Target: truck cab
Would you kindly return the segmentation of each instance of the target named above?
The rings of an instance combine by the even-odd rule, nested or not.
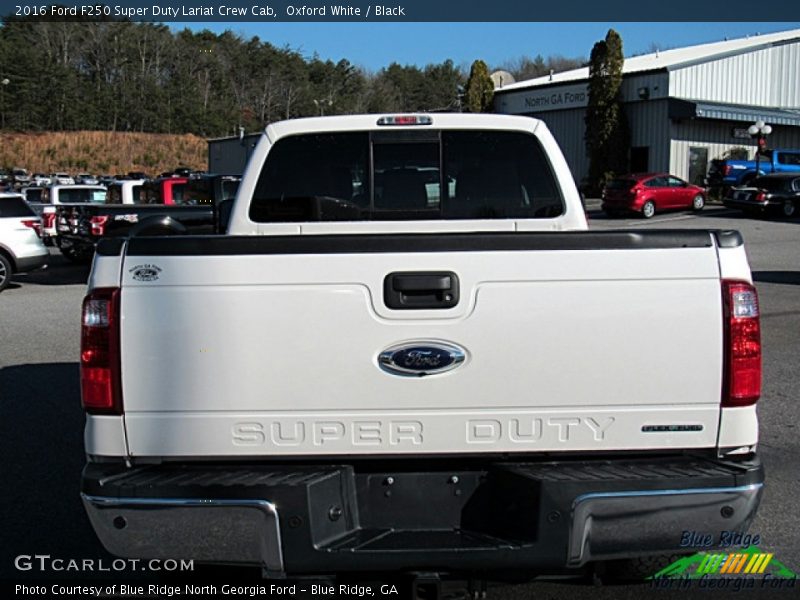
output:
[[[143,185],[140,198],[140,203],[146,204],[180,205],[183,201],[183,195],[188,181],[188,177],[182,177],[173,176],[169,177],[162,177],[152,180],[146,181]]]
[[[33,192],[31,205],[42,218],[42,238],[45,244],[51,246],[57,243],[58,237],[58,227],[56,206],[76,203],[81,204],[85,203],[96,204],[104,203],[106,198],[106,186],[94,185],[82,185],[66,184],[64,185],[52,185],[44,188],[39,192]]]
[[[135,179],[127,180],[116,180],[108,185],[108,192],[106,204],[138,204],[142,203],[142,191],[146,180],[142,179]]]

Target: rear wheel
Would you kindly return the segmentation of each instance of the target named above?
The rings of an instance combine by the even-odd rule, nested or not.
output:
[[[2,254],[0,254],[0,291],[4,290],[9,285],[12,272],[12,266],[8,258]]]
[[[642,216],[647,219],[651,218],[655,215],[656,209],[654,202],[649,199],[642,207]]]
[[[790,218],[794,217],[797,213],[797,208],[795,203],[791,201],[786,201],[782,207],[782,213],[785,218]]]
[[[692,210],[699,211],[703,209],[705,204],[705,199],[702,194],[698,194],[693,198],[692,205]]]

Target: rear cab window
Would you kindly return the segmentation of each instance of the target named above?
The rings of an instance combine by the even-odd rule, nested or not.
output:
[[[553,218],[565,213],[564,202],[548,159],[535,135],[511,131],[477,130],[403,130],[392,130],[294,135],[279,139],[270,151],[258,180],[249,215],[253,222],[281,222],[448,219]]]
[[[187,185],[186,183],[175,183],[171,185],[172,191],[172,199],[174,204],[181,205],[187,204],[185,196],[185,192]]]
[[[113,184],[108,186],[106,200],[106,204],[122,204],[122,192],[120,184]]]
[[[777,152],[777,161],[781,164],[800,167],[800,152]]]
[[[138,204],[142,202],[143,190],[143,185],[138,183],[132,184],[115,183],[108,186],[106,200],[106,204],[123,204],[123,196],[124,186],[127,185],[131,195],[131,199],[134,204]]]
[[[162,195],[160,189],[160,184],[152,181],[147,181],[141,188],[139,194],[139,202],[143,204],[163,204],[162,199]]]
[[[0,198],[0,218],[36,217],[37,216],[35,212],[22,197],[15,196]]]
[[[191,178],[187,183],[182,199],[182,204],[193,206],[212,205],[235,197],[240,182],[240,178],[231,176],[221,176],[216,179],[209,177],[201,177],[195,178]]]
[[[49,197],[42,188],[29,188],[23,191],[25,194],[26,200],[30,202],[41,203],[49,203]]]
[[[102,204],[106,203],[106,197],[107,193],[106,189],[74,188],[60,188],[58,197],[60,203],[83,203]]]
[[[201,178],[199,179],[190,179],[186,186],[185,192],[183,195],[182,204],[191,206],[202,205],[214,205],[214,192],[212,182],[207,179]]]

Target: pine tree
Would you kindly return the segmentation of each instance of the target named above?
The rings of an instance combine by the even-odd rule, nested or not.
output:
[[[589,184],[593,191],[598,191],[609,179],[628,170],[628,157],[630,142],[630,133],[621,97],[622,71],[624,61],[621,36],[611,28],[603,41],[597,42],[592,49],[589,68],[588,101],[585,120],[586,126],[585,140],[590,159],[589,176]]]
[[[481,60],[475,60],[472,65],[470,70],[470,74],[465,87],[464,98],[464,109],[468,112],[476,113],[485,112],[492,112],[493,106],[494,84],[490,76],[487,64]]]

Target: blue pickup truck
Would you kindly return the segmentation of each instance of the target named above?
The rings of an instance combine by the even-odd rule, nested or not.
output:
[[[709,168],[707,180],[708,187],[730,187],[747,184],[757,176],[772,173],[786,173],[800,172],[800,150],[776,149],[761,151],[757,167],[756,160],[712,160]]]

